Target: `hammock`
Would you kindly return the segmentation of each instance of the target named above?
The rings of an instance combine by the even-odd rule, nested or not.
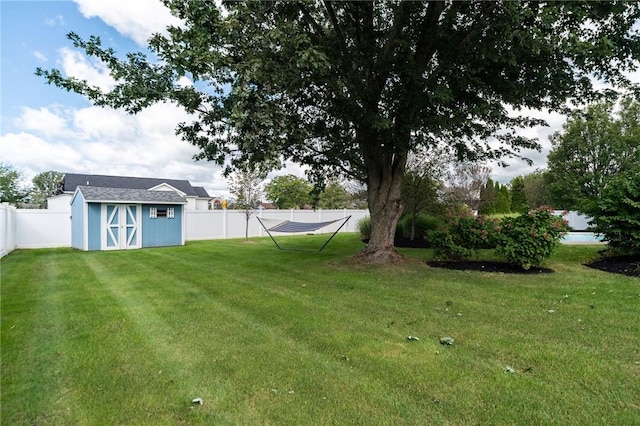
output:
[[[351,216],[347,216],[347,217],[330,221],[320,222],[296,222],[287,220],[283,221],[271,219],[263,219],[256,217],[256,218],[268,234],[278,249],[283,250],[297,250],[295,249],[288,249],[280,246],[271,233],[271,232],[290,233],[307,233],[315,231],[341,221],[342,223],[318,251],[322,251],[333,238],[347,222]],[[278,224],[268,227],[264,224],[270,222],[275,222]]]

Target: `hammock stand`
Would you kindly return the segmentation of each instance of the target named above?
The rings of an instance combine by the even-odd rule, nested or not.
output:
[[[313,250],[308,250],[288,248],[281,247],[273,236],[271,232],[288,233],[300,233],[305,232],[307,233],[312,232],[338,222],[342,221],[342,224],[338,228],[322,246],[317,252],[321,252],[352,216],[347,216],[347,217],[330,221],[313,223],[305,222],[297,222],[286,220],[274,226],[267,227],[260,218],[255,217],[268,234],[278,249],[282,250],[301,251],[315,251]]]

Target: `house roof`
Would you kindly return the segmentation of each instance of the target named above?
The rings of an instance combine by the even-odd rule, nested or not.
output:
[[[258,206],[258,208],[265,209],[277,209],[277,206],[274,204],[273,203],[261,202]]]
[[[78,186],[76,191],[81,193],[86,202],[111,202],[124,203],[147,204],[153,204],[157,203],[164,204],[184,204],[186,203],[182,197],[176,193],[171,191],[152,191],[144,189],[107,188],[91,186]]]
[[[66,173],[64,177],[63,192],[74,192],[79,186],[92,187],[130,189],[147,190],[165,184],[170,186],[182,192],[187,196],[193,196],[203,198],[211,198],[207,192],[203,187],[193,187],[188,180],[163,179],[159,178],[146,178],[119,176],[98,175],[80,174]]]

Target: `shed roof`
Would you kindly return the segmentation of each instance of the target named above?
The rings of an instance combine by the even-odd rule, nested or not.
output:
[[[81,192],[84,199],[89,202],[105,202],[124,203],[147,204],[186,204],[186,201],[179,195],[172,191],[152,191],[144,189],[135,189],[109,188],[89,186],[78,186],[77,191]]]
[[[67,192],[74,192],[78,186],[110,188],[141,189],[145,190],[166,184],[182,192],[188,196],[193,196],[205,198],[211,198],[203,187],[193,187],[188,180],[184,180],[153,178],[146,178],[119,176],[81,174],[66,173],[64,177],[63,190]]]

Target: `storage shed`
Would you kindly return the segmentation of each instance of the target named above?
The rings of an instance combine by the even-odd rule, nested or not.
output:
[[[85,251],[98,250],[117,250],[167,246],[184,245],[185,241],[184,207],[187,202],[178,194],[171,191],[93,187],[89,186],[78,186],[71,200],[72,239],[72,247]]]

